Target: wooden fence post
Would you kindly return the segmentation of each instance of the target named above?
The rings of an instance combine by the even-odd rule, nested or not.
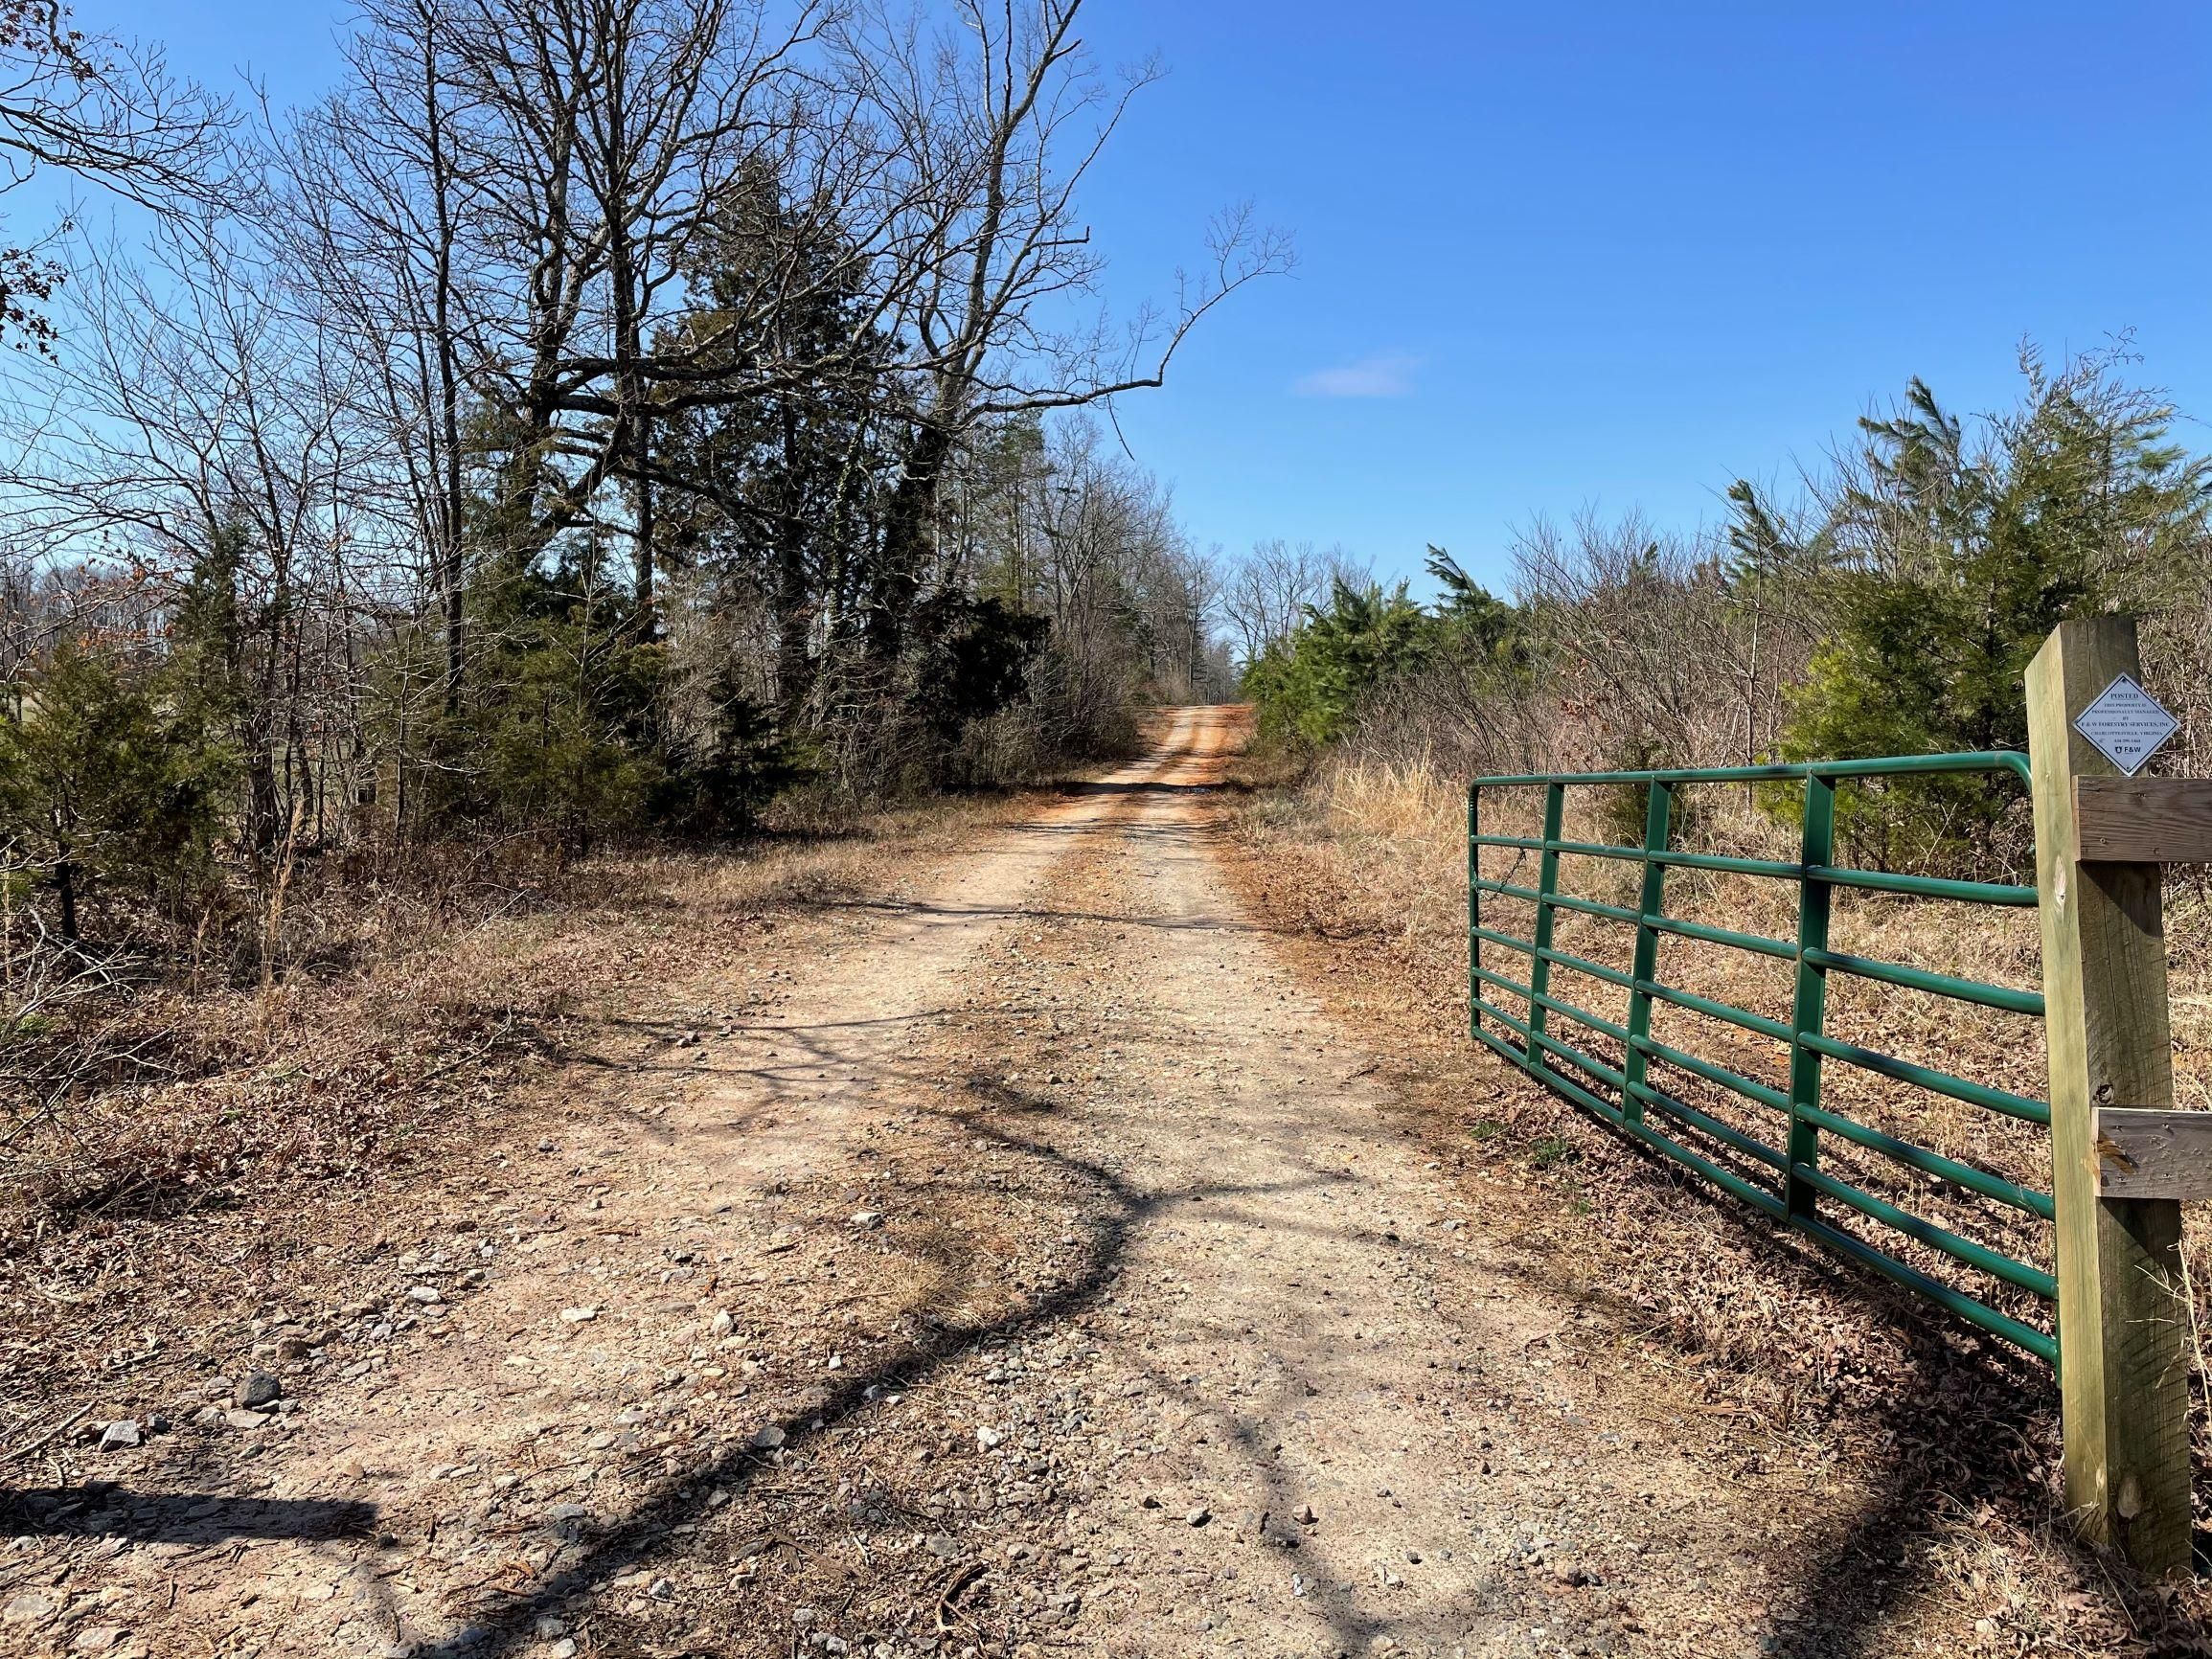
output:
[[[2187,1570],[2191,1557],[2190,1446],[2187,1422],[2188,1309],[2180,1297],[2180,1205],[2169,1197],[2119,1197],[2100,1192],[2095,1115],[2100,1107],[2170,1109],[2173,1098],[2160,864],[2083,859],[2075,779],[2113,776],[2117,769],[2074,729],[2074,719],[2120,674],[2139,675],[2136,631],[2131,617],[2097,617],[2062,623],[2038,653],[2026,675],[2048,1050],[2066,1502],[2090,1539],[2117,1548],[2139,1569],[2156,1576]]]

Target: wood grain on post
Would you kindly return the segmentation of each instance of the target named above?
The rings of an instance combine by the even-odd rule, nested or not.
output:
[[[2212,1199],[2212,1111],[2155,1109],[2101,1106],[2096,1109],[2093,1140],[2099,1166],[2099,1194],[2108,1197],[2166,1198],[2181,1201]]]
[[[2212,862],[2212,779],[2083,777],[2075,779],[2075,813],[2078,838],[2077,856],[2085,860],[2168,864]]]
[[[2101,1195],[2094,1113],[2099,1106],[2170,1109],[2172,1086],[2160,865],[2148,862],[2083,860],[2074,780],[2114,777],[2116,769],[2073,729],[2073,719],[2120,673],[2139,673],[2134,623],[2131,618],[2102,617],[2066,622],[2048,638],[2026,675],[2045,993],[2059,1289],[2059,1335],[2066,1500],[2090,1538],[2119,1549],[2138,1569],[2160,1575],[2187,1570],[2191,1545],[2190,1471],[2187,1422],[2187,1309],[2180,1301],[2179,1205],[2172,1199]]]

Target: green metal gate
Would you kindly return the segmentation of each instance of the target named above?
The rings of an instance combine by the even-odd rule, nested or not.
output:
[[[1478,778],[1468,788],[1469,981],[1471,1034],[1595,1116],[1770,1216],[2047,1361],[2057,1362],[2056,1336],[1925,1272],[1823,1218],[1820,1201],[1830,1200],[1977,1272],[2052,1301],[2058,1290],[2052,1274],[1919,1216],[1821,1169],[1821,1137],[1831,1135],[2047,1223],[2055,1216],[2052,1195],[1843,1115],[1823,1103],[1822,1067],[1831,1060],[2047,1129],[2047,1103],[1832,1037],[1825,1029],[1829,975],[1845,974],[2041,1020],[2043,995],[1829,949],[1832,898],[1837,888],[2033,909],[2037,888],[1841,868],[1833,864],[1838,781],[1969,773],[2007,774],[2029,783],[2028,757],[2009,751],[1784,765]],[[1788,862],[1677,851],[1673,844],[1676,795],[1685,784],[1792,783],[1803,786],[1799,860]],[[1791,1015],[1787,1023],[1664,983],[1658,976],[1661,940],[1673,935],[1794,965]],[[1668,916],[1665,877],[1675,868],[1713,871],[1795,883],[1798,937],[1792,942]],[[1787,1091],[1652,1037],[1653,1004],[1676,1006],[1789,1046]],[[1567,790],[1611,784],[1649,790],[1642,847],[1563,840]],[[1744,1131],[1654,1083],[1653,1060],[1770,1110],[1777,1123],[1771,1139]],[[1553,922],[1562,910],[1611,920],[1634,930],[1629,972],[1556,948]],[[1639,901],[1630,909],[1561,891],[1562,857],[1630,861],[1640,866]],[[1484,833],[1481,813],[1486,791],[1542,789],[1542,833],[1536,837]],[[1552,981],[1559,966],[1623,993],[1618,1018],[1608,1018],[1561,997]],[[1539,856],[1536,887],[1486,878],[1480,859],[1486,847]],[[1485,894],[1533,904],[1531,938],[1485,924]],[[1727,1170],[1679,1138],[1684,1127],[1767,1170],[1766,1184]],[[1618,1067],[1562,1038],[1555,1016],[1609,1038],[1622,1057]],[[1525,982],[1484,963],[1486,943],[1526,963]],[[1496,1004],[1499,991],[1520,1002],[1524,1018]]]

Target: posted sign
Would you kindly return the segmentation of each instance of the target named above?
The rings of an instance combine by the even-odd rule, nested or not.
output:
[[[2147,693],[2131,675],[2122,673],[2074,720],[2075,730],[2126,775],[2132,777],[2178,728],[2179,721]]]

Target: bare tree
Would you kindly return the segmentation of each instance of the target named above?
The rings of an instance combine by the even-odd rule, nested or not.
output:
[[[287,284],[262,248],[212,206],[165,217],[141,263],[113,244],[86,244],[77,258],[82,277],[66,300],[71,351],[13,381],[12,425],[37,437],[21,473],[10,527],[16,536],[40,536],[62,557],[133,569],[171,598],[196,573],[216,573],[239,617],[230,668],[245,680],[237,736],[246,778],[242,841],[265,853],[298,803],[318,818],[334,770],[359,763],[359,733],[349,720],[348,547],[381,539],[361,521],[374,501],[377,456],[362,451],[348,417],[359,370],[339,337],[297,327],[285,303]]]
[[[1222,573],[1216,606],[1229,631],[1239,665],[1248,667],[1277,641],[1287,638],[1303,621],[1308,608],[1325,602],[1335,581],[1357,582],[1364,575],[1339,546],[1318,552],[1310,541],[1291,544],[1277,538],[1260,541]]]
[[[1585,511],[1564,531],[1541,518],[1520,534],[1514,549],[1516,598],[1531,645],[1551,669],[1550,694],[1577,717],[1558,723],[1589,748],[1570,761],[1605,766],[1693,765],[1739,759],[1742,745],[1733,729],[1739,706],[1715,688],[1741,679],[1754,619],[1728,585],[1718,546],[1656,531],[1636,511],[1609,523]]]
[[[455,128],[460,117],[452,86],[452,48],[445,0],[372,0],[345,49],[352,75],[342,93],[300,114],[275,144],[274,170],[280,180],[269,227],[325,331],[346,340],[362,368],[360,420],[380,430],[443,625],[445,702],[458,698],[464,665],[468,451],[462,431],[472,398],[461,290],[473,275],[459,228],[466,206]]]
[[[1136,95],[1158,75],[1149,63],[1109,81],[1095,71],[1077,30],[1083,0],[1045,0],[1034,7],[958,0],[953,26],[930,31],[918,12],[870,9],[837,34],[842,73],[888,143],[895,187],[892,245],[919,263],[900,322],[922,383],[904,465],[888,514],[882,557],[886,577],[883,602],[869,621],[870,643],[878,658],[896,652],[912,600],[927,577],[938,496],[954,446],[980,423],[1015,414],[1103,403],[1129,391],[1160,385],[1176,351],[1203,316],[1243,284],[1291,263],[1288,239],[1255,227],[1247,211],[1230,211],[1212,226],[1201,274],[1178,273],[1172,306],[1141,312],[1117,330],[1102,311],[1085,318],[1075,303],[1092,294],[1103,264],[1078,212],[1078,192]]]
[[[174,79],[160,51],[85,34],[70,26],[69,11],[57,0],[0,0],[0,194],[10,193],[49,170],[94,183],[142,204],[160,207],[181,198],[205,198],[230,121],[226,106],[194,83]],[[0,332],[50,348],[55,330],[42,311],[66,269],[36,243],[0,247]]]

